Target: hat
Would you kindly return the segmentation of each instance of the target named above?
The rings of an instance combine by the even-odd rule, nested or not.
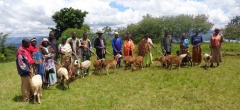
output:
[[[185,37],[186,37],[186,33],[182,33],[182,36]]]
[[[62,36],[62,39],[66,40],[67,38],[67,36]]]
[[[33,42],[36,41],[36,38],[33,38],[29,41]]]
[[[49,40],[47,38],[43,38],[42,41],[42,42],[47,41]]]
[[[118,35],[118,32],[114,32],[114,35]]]
[[[103,34],[103,32],[102,31],[98,31],[97,34]]]

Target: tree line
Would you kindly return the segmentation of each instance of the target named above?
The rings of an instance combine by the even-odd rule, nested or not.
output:
[[[155,42],[159,42],[162,35],[164,35],[164,31],[166,30],[170,31],[171,34],[175,40],[179,40],[181,38],[181,34],[184,33],[189,37],[197,30],[204,34],[208,32],[214,24],[208,21],[209,16],[204,14],[198,15],[191,15],[183,14],[175,16],[164,16],[154,17],[149,14],[143,16],[141,20],[137,23],[133,23],[129,24],[125,27],[121,27],[113,30],[110,26],[106,26],[101,29],[104,31],[104,37],[111,40],[113,31],[118,31],[121,36],[124,36],[128,31],[132,36],[132,40],[135,42],[139,42],[143,38],[144,34],[149,34],[151,39]],[[55,12],[52,16],[52,20],[56,23],[56,27],[49,27],[49,29],[55,33],[59,43],[61,39],[59,39],[62,35],[70,37],[73,31],[77,32],[77,38],[81,38],[84,32],[89,32],[89,38],[92,42],[97,36],[96,33],[92,32],[89,25],[84,24],[84,18],[87,16],[88,12],[77,9],[71,8],[64,8],[59,11]],[[18,47],[12,46],[5,46],[6,39],[10,34],[5,34],[1,32],[0,35],[0,47],[1,51],[0,56],[0,62],[7,62],[15,60],[15,53]],[[240,40],[240,15],[233,18],[223,30],[223,34],[225,38],[229,39]]]

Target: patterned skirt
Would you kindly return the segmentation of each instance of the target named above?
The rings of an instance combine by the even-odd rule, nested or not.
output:
[[[195,63],[201,63],[202,59],[202,51],[201,46],[195,46],[197,47],[193,47],[192,50],[192,62]]]

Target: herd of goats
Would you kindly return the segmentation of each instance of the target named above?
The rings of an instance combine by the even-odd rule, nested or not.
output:
[[[66,56],[65,58],[64,56],[64,62],[65,61],[63,65],[58,64],[60,63],[55,62],[55,66],[57,75],[60,80],[62,89],[64,89],[64,80],[69,90],[69,82],[71,78],[73,79],[78,75],[76,74],[80,69],[80,77],[84,79],[84,71],[89,71],[89,70],[91,66],[91,61],[87,60],[80,63],[76,62],[72,62],[70,56]],[[111,68],[116,69],[116,66],[119,58],[123,58],[122,59],[124,63],[124,69],[128,69],[126,68],[129,67],[133,70],[132,71],[136,70],[137,66],[141,68],[141,70],[144,66],[144,59],[142,56],[138,56],[135,58],[131,56],[129,56],[123,57],[122,55],[118,54],[117,54],[114,59],[110,60],[102,59],[95,60],[93,63],[94,68],[95,66],[95,71],[98,71],[98,74],[101,75],[103,70],[106,70],[107,75],[109,75],[108,71],[110,67]],[[185,53],[187,54],[179,54],[175,56],[173,55],[163,56],[159,58],[154,58],[153,61],[159,61],[161,64],[161,68],[165,68],[170,70],[172,69],[172,65],[175,64],[178,68],[179,70],[181,65],[185,65],[192,66],[192,58],[190,53]],[[42,79],[40,75],[33,75],[32,80],[32,87],[34,98],[34,104],[37,96],[39,104],[40,102],[41,104],[40,99],[42,88],[45,88],[43,82],[42,84]],[[205,68],[209,67],[209,66],[212,56],[208,54],[204,54],[203,59],[205,62]],[[90,77],[90,72],[88,74]]]

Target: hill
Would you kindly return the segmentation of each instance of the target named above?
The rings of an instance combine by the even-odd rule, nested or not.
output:
[[[30,39],[33,37],[8,37],[6,40],[5,44],[8,45],[13,45],[18,47],[22,45],[21,44],[22,39],[26,38]],[[40,44],[43,38],[47,38],[49,36],[37,36],[35,37],[37,40],[37,44]]]

